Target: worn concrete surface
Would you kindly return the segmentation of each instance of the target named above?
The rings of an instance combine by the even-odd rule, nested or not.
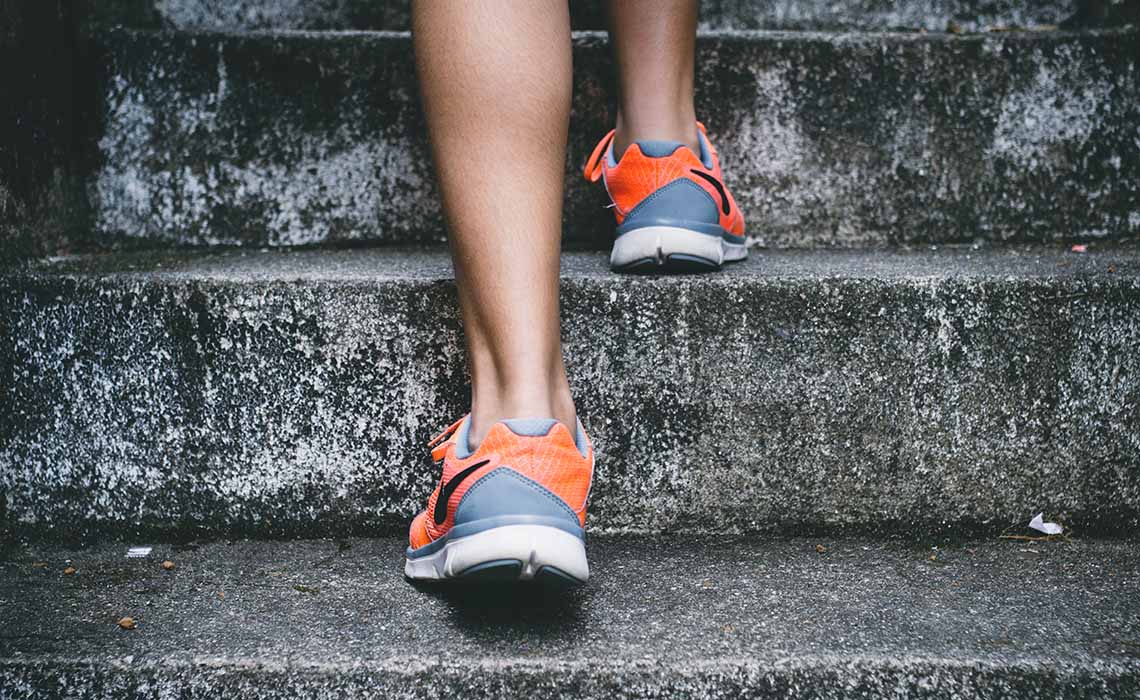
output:
[[[1086,255],[1045,248],[763,253],[723,274],[683,278],[621,278],[606,270],[604,253],[566,254],[562,286],[567,363],[582,418],[599,450],[590,524],[594,529],[736,531],[794,527],[959,530],[1021,522],[1044,510],[1081,529],[1117,532],[1140,525],[1140,248],[1095,246]],[[101,256],[51,261],[0,276],[0,482],[14,526],[64,536],[94,528],[291,534],[401,530],[438,480],[423,443],[466,409],[467,389],[453,280],[443,251],[377,250]]]
[[[1078,3],[1066,0],[925,0],[901,2],[890,0],[702,0],[701,27],[713,29],[887,29],[945,31],[952,25],[966,32],[1001,27],[1027,27],[1059,24],[1072,16]],[[230,0],[100,0],[91,9],[95,23],[102,25],[117,24],[132,27],[225,31],[250,30],[408,30],[410,0]],[[603,29],[606,25],[603,0],[571,0],[570,5],[573,27],[581,29]]]
[[[589,547],[593,577],[584,589],[575,592],[418,588],[402,579],[402,538],[373,540],[214,543],[185,549],[158,545],[149,559],[127,560],[125,542],[74,551],[37,547],[12,550],[0,565],[0,687],[9,700],[60,695],[77,698],[184,697],[329,698],[337,697],[718,698],[1133,698],[1140,694],[1140,600],[1134,591],[1140,568],[1136,541],[1010,542],[993,539],[940,546],[846,538],[825,541],[793,539],[592,538]],[[115,621],[128,614],[137,620],[136,630],[120,631]],[[172,572],[159,567],[166,556],[177,564]],[[69,562],[78,572],[61,575]]]
[[[743,32],[706,35],[699,47],[698,108],[721,152],[727,179],[746,215],[750,232],[771,245],[800,247],[982,239],[1034,241],[1134,237],[1140,233],[1140,81],[1136,81],[1137,30],[1100,32],[947,36]],[[107,124],[98,145],[103,161],[90,189],[101,243],[124,237],[196,245],[296,245],[358,240],[419,241],[442,239],[442,220],[415,87],[409,38],[399,33],[208,35],[116,32],[103,36],[108,69],[103,96]],[[603,191],[582,181],[577,169],[610,124],[611,62],[601,34],[578,34],[575,40],[575,99],[569,154],[565,224],[568,238],[604,248],[613,229]]]

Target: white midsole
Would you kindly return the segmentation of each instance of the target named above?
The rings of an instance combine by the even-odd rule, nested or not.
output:
[[[590,576],[584,544],[579,537],[554,527],[539,525],[505,525],[448,542],[438,551],[423,557],[406,560],[405,575],[414,579],[441,579],[452,578],[477,565],[500,560],[518,560],[524,565],[519,579],[530,580],[543,566],[551,566],[583,582]]]
[[[718,237],[683,228],[667,226],[649,226],[624,233],[616,238],[611,255],[611,265],[617,267],[628,265],[646,259],[663,259],[669,255],[680,254],[699,257],[719,265],[727,261],[742,260],[748,256],[747,244],[735,244]]]

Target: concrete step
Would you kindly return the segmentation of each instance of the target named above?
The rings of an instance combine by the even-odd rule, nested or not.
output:
[[[415,587],[402,578],[403,539],[214,543],[188,547],[155,546],[149,558],[125,559],[127,542],[70,550],[32,546],[10,550],[0,566],[0,688],[9,700],[49,697],[121,699],[140,697],[263,698],[399,697],[404,698],[715,698],[766,697],[818,699],[1133,698],[1140,694],[1140,599],[1134,594],[1140,563],[1136,540],[1031,543],[989,539],[942,545],[862,539],[608,538],[591,539],[592,581],[575,592]],[[137,622],[129,632],[115,624],[127,615]],[[175,562],[173,571],[160,567],[164,557]]]
[[[981,36],[727,32],[704,34],[699,41],[698,108],[721,152],[729,183],[747,216],[750,232],[772,246],[814,247],[985,240],[1045,241],[1132,237],[1140,235],[1140,83],[1135,79],[1139,31],[1130,29],[1073,33],[1035,32]],[[423,242],[441,240],[443,228],[415,85],[409,36],[404,33],[320,33],[200,34],[119,31],[101,35],[102,53],[91,62],[107,69],[99,91],[102,131],[91,136],[98,164],[90,190],[98,243],[126,239],[194,245],[292,246],[355,241]],[[583,182],[577,169],[610,125],[611,63],[603,34],[576,34],[574,114],[567,165],[566,236],[573,241],[603,249],[613,231],[604,192]]]
[[[600,252],[566,253],[562,281],[566,358],[580,414],[599,451],[590,522],[594,530],[719,532],[815,528],[991,530],[1046,512],[1083,531],[1117,531],[1140,522],[1140,250],[1135,244],[1075,254],[1059,248],[761,253],[719,275],[668,278],[615,276]],[[441,251],[375,249],[338,251],[123,254],[44,261],[0,276],[0,488],[12,528],[61,536],[94,530],[298,534],[402,531],[439,479],[424,444],[465,410],[468,390],[451,267]]]
[[[1097,3],[1066,0],[1001,0],[993,3],[976,0],[926,0],[901,3],[888,0],[702,0],[700,25],[707,29],[799,29],[922,30],[942,32],[952,28],[965,31],[1060,24],[1073,16],[1079,5],[1092,6],[1077,19],[1107,21],[1127,16],[1127,3]],[[128,27],[220,31],[284,30],[408,30],[410,0],[239,0],[223,3],[212,0],[105,0],[91,3],[90,20],[97,25],[121,24]],[[605,29],[604,0],[573,0],[570,5],[573,26],[579,29]]]

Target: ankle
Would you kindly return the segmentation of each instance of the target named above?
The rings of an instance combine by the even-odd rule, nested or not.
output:
[[[648,140],[673,141],[680,142],[688,147],[695,153],[700,153],[699,138],[695,117],[679,109],[675,115],[656,114],[652,119],[625,119],[620,112],[616,122],[613,144],[615,158],[619,159],[629,145],[637,141]]]
[[[532,384],[520,390],[489,390],[485,386],[473,391],[469,442],[472,449],[476,448],[494,424],[504,419],[521,418],[553,418],[561,422],[574,432],[577,414],[564,376],[561,381],[542,388]]]

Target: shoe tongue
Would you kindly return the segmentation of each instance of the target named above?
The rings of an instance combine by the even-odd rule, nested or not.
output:
[[[660,158],[670,156],[680,148],[688,148],[685,144],[679,141],[659,140],[640,140],[635,142],[644,156],[652,158]]]

